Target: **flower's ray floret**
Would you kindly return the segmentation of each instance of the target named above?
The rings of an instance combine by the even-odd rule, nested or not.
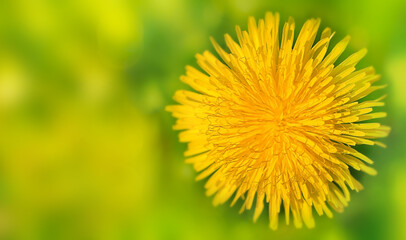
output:
[[[385,117],[385,112],[373,112],[373,108],[383,106],[383,97],[367,101],[362,99],[371,93],[384,87],[372,85],[380,78],[372,67],[357,70],[354,66],[367,54],[365,49],[356,52],[339,64],[335,63],[348,44],[350,37],[346,37],[327,52],[333,34],[329,28],[324,29],[319,40],[314,44],[320,23],[320,19],[310,19],[305,23],[294,41],[295,22],[291,17],[284,25],[279,39],[279,14],[266,13],[265,19],[260,19],[257,24],[254,18],[249,18],[248,31],[242,31],[237,25],[238,44],[226,33],[225,42],[230,52],[223,49],[215,40],[211,40],[222,61],[207,51],[196,56],[199,65],[205,73],[189,66],[181,80],[197,91],[178,90],[173,98],[180,104],[166,107],[178,120],[173,129],[182,130],[179,141],[188,143],[188,149],[185,153],[187,163],[191,163],[199,173],[197,180],[209,177],[205,186],[208,196],[214,195],[213,205],[221,204],[232,198],[231,206],[239,199],[245,200],[240,211],[251,209],[255,203],[254,222],[264,209],[264,203],[269,205],[270,228],[277,229],[278,217],[283,203],[287,225],[291,219],[296,227],[301,227],[303,223],[310,228],[314,226],[312,211],[332,217],[331,209],[341,212],[351,199],[349,189],[358,191],[363,187],[350,173],[349,167],[375,176],[376,171],[366,164],[373,164],[371,159],[351,147],[361,144],[385,146],[373,139],[386,137],[390,128],[370,120]]]

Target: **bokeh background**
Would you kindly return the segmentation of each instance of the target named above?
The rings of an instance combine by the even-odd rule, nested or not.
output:
[[[406,135],[406,0],[285,1],[231,0],[222,1],[152,0],[145,1],[107,0],[1,0],[0,5],[0,239],[273,239],[406,239]],[[238,206],[230,208],[227,204],[213,208],[210,198],[204,196],[203,182],[194,182],[196,174],[191,166],[184,164],[183,152],[187,146],[177,142],[177,133],[171,130],[174,120],[163,108],[174,103],[172,96],[176,89],[188,88],[178,80],[186,65],[196,66],[194,55],[207,49],[213,51],[208,36],[212,36],[224,45],[223,34],[228,32],[235,36],[234,27],[237,23],[245,29],[248,16],[263,17],[266,11],[280,11],[282,23],[293,15],[299,28],[307,18],[318,17],[322,19],[321,28],[330,27],[336,32],[333,44],[349,34],[353,37],[344,56],[366,46],[370,51],[360,65],[362,67],[373,65],[389,86],[379,94],[388,93],[386,108],[389,117],[383,121],[392,127],[392,134],[385,140],[387,148],[372,147],[361,149],[374,160],[379,173],[376,178],[358,173],[357,177],[364,184],[365,190],[353,194],[348,208],[341,214],[335,214],[334,218],[316,217],[316,228],[298,230],[281,222],[278,231],[270,231],[266,212],[255,225],[251,220],[253,212],[238,214]]]

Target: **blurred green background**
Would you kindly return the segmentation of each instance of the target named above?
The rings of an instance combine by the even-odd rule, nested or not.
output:
[[[148,1],[100,0],[1,0],[0,8],[0,239],[265,239],[406,239],[406,155],[406,16],[406,0],[285,1],[231,0],[221,1],[153,0]],[[178,142],[176,133],[171,128],[175,120],[163,110],[166,105],[174,103],[172,96],[176,89],[188,88],[178,80],[187,64],[196,66],[194,55],[207,49],[213,51],[209,41],[211,35],[223,45],[223,34],[229,32],[233,37],[236,23],[246,29],[248,16],[263,17],[266,11],[280,12],[282,22],[293,15],[298,30],[307,18],[316,17],[322,18],[321,28],[330,27],[336,32],[333,44],[349,33],[353,38],[344,56],[366,46],[370,52],[360,64],[361,68],[372,64],[390,86],[380,93],[388,93],[386,109],[389,118],[382,120],[393,128],[389,138],[384,140],[389,148],[370,147],[361,149],[374,160],[379,174],[375,177],[358,174],[358,178],[365,185],[365,190],[353,194],[350,204],[343,214],[336,213],[333,219],[316,216],[316,229],[298,229],[281,223],[277,231],[269,230],[266,210],[255,225],[252,221],[252,211],[238,215],[238,206],[231,208],[226,204],[215,208],[204,194],[203,182],[194,182],[196,174],[191,166],[184,164],[183,152],[187,146]]]

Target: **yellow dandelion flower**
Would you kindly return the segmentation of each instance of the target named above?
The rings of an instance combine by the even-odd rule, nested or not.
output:
[[[281,43],[279,39],[279,14],[266,13],[265,19],[260,19],[257,24],[253,17],[249,18],[248,31],[243,31],[236,25],[238,44],[226,33],[225,40],[230,53],[224,50],[211,38],[213,45],[223,62],[207,51],[196,56],[198,64],[206,73],[189,66],[181,80],[198,92],[180,90],[176,92],[174,98],[180,105],[166,107],[178,119],[174,129],[183,130],[179,136],[181,142],[188,142],[188,149],[184,154],[189,158],[185,161],[194,165],[195,170],[201,172],[197,179],[210,178],[205,185],[208,196],[214,195],[213,205],[222,204],[233,196],[232,205],[240,198],[244,200],[241,211],[252,208],[255,198],[254,222],[264,209],[264,203],[269,205],[270,228],[277,229],[280,209],[283,203],[287,225],[292,215],[294,225],[300,228],[303,222],[309,228],[314,227],[313,209],[320,215],[325,214],[332,218],[331,208],[340,213],[350,200],[349,189],[358,191],[363,187],[350,173],[349,167],[373,175],[377,172],[365,163],[372,164],[371,159],[351,147],[360,144],[384,146],[374,139],[388,136],[390,128],[369,120],[385,117],[386,112],[373,112],[374,107],[383,106],[382,97],[375,100],[360,100],[372,92],[385,86],[372,86],[380,78],[371,66],[357,71],[355,66],[366,53],[365,49],[358,51],[339,64],[334,63],[348,45],[349,37],[345,37],[327,53],[328,46],[334,33],[328,28],[324,29],[318,42],[314,43],[320,23],[320,19],[311,19],[305,22],[295,42],[294,39],[294,21],[291,17],[283,26]]]

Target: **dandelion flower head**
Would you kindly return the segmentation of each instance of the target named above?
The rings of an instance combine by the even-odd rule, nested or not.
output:
[[[224,50],[215,40],[211,39],[215,49],[221,60],[208,51],[196,55],[198,64],[203,71],[187,66],[185,75],[180,79],[196,91],[178,90],[173,98],[180,104],[166,107],[177,119],[174,129],[183,130],[179,136],[181,142],[187,142],[186,162],[191,163],[199,174],[196,179],[209,178],[205,185],[207,196],[214,195],[213,204],[220,205],[230,199],[231,205],[242,199],[242,211],[254,208],[254,222],[259,216],[267,203],[269,211],[270,227],[276,230],[280,211],[283,205],[286,224],[292,221],[296,227],[302,227],[303,223],[309,228],[314,227],[313,209],[318,215],[332,216],[332,209],[340,213],[350,200],[350,190],[359,191],[363,186],[350,174],[350,168],[374,175],[377,171],[369,166],[373,161],[352,147],[359,145],[384,145],[374,139],[387,136],[390,128],[374,121],[374,119],[385,117],[386,113],[373,111],[375,107],[383,106],[382,97],[374,100],[362,100],[369,94],[384,87],[373,85],[380,78],[372,67],[356,69],[356,64],[367,54],[365,49],[356,52],[340,63],[335,63],[350,41],[348,35],[328,51],[329,44],[334,34],[329,28],[323,30],[319,40],[315,42],[320,23],[320,19],[311,19],[305,22],[296,39],[294,39],[295,22],[290,17],[279,34],[279,14],[267,13],[264,19],[257,21],[251,16],[248,22],[248,31],[243,31],[236,25],[238,43],[226,33],[225,42],[229,50]]]

